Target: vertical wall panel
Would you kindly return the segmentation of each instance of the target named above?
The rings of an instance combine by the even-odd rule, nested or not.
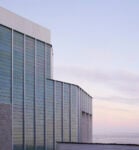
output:
[[[11,66],[12,62],[12,31],[9,29],[1,25],[0,26],[0,103],[11,103],[11,85],[12,65]]]
[[[36,50],[36,73],[35,77],[36,81],[35,94],[36,114],[36,144],[36,150],[44,150],[44,102],[45,98],[44,91],[44,84],[45,80],[44,78],[45,72],[43,71],[45,71],[44,67],[45,59],[44,60],[45,52],[45,44],[39,41],[35,42],[37,43]]]
[[[46,105],[45,104],[46,110],[46,134],[45,132],[46,136],[46,150],[53,150],[55,142],[54,139],[54,81],[50,80],[46,80]]]
[[[26,36],[25,43],[25,76],[25,144],[26,150],[34,150],[34,111],[35,91],[35,58],[35,40],[33,38]]]
[[[71,87],[71,142],[78,142],[78,105],[77,107],[78,101],[78,92],[77,94],[78,90],[77,87],[73,85]]]
[[[24,91],[23,86],[24,88],[23,80],[24,82],[24,35],[14,31],[13,34],[13,140],[14,150],[23,150],[23,107]]]
[[[55,89],[55,96],[56,102],[55,100],[56,108],[56,114],[55,112],[56,118],[55,116],[56,120],[56,141],[62,141],[62,113],[63,109],[62,105],[63,97],[62,99],[63,95],[63,91],[62,84],[61,82],[56,82]]]
[[[50,46],[46,44],[46,57],[45,55],[46,61],[46,78],[51,79],[52,77],[52,55],[51,46]]]
[[[70,122],[69,122],[70,104],[69,106],[70,102],[69,103],[70,99],[70,85],[65,83],[64,82],[63,89],[63,141],[65,142],[69,142],[69,137],[70,135],[69,133],[70,129],[69,131],[70,124],[69,126]]]

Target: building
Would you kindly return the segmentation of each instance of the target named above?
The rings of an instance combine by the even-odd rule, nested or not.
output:
[[[53,80],[53,76],[52,72],[53,68],[52,61],[53,52],[50,37],[50,31],[47,29],[41,26],[0,7],[0,150],[56,150],[56,141],[63,142],[92,142],[92,97],[83,90],[83,89],[76,85],[59,81]]]

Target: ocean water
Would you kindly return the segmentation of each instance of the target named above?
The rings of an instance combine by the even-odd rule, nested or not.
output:
[[[125,144],[139,144],[139,132],[138,134],[136,133],[130,133],[126,134],[124,133],[122,134],[116,134],[110,135],[104,134],[106,135],[102,134],[99,134],[93,135],[93,143],[110,143]]]

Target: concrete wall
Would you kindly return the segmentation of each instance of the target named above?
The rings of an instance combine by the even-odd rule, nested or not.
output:
[[[139,146],[133,145],[120,145],[116,144],[118,145],[114,144],[83,144],[67,143],[57,143],[57,150],[139,150]]]
[[[0,104],[0,150],[12,150],[12,106],[9,104]]]

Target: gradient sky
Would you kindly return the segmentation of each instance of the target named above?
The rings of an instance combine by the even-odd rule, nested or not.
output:
[[[73,82],[79,85],[86,90],[94,97],[93,106],[93,129],[95,134],[109,134],[133,132],[139,133],[139,58],[139,0],[20,0],[0,0],[0,6],[1,6],[42,25],[50,29],[52,34],[52,43],[54,51],[54,79],[70,82]]]

